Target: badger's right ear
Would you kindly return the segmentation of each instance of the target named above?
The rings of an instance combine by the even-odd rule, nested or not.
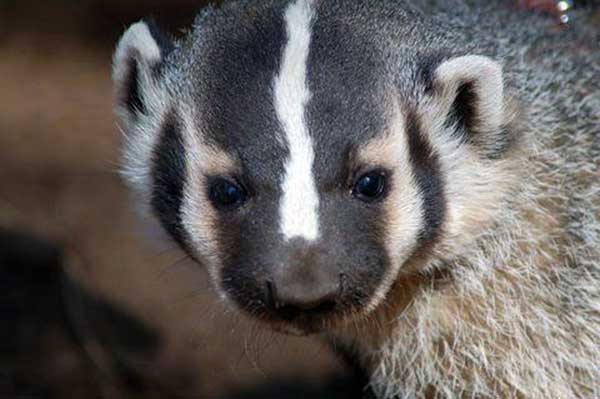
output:
[[[157,73],[166,56],[174,48],[171,40],[161,33],[153,22],[146,22],[142,21],[134,24],[124,33],[117,46],[113,59],[113,69],[112,73],[117,113],[126,125],[136,121],[139,116],[148,113],[152,96],[156,96]]]
[[[497,157],[509,148],[514,138],[511,123],[516,115],[508,98],[504,94],[504,87],[502,67],[500,63],[485,56],[475,55],[464,55],[447,60],[438,65],[433,74],[434,102],[445,119],[445,125],[453,128],[457,136],[461,138],[479,153],[488,157]]]

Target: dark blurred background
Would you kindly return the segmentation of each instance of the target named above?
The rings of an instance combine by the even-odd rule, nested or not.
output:
[[[113,46],[128,24],[151,15],[160,25],[175,35],[190,24],[196,12],[205,4],[198,0],[47,0],[0,0],[0,398],[270,398],[350,397],[361,393],[352,376],[327,349],[314,339],[279,336],[227,310],[210,289],[205,271],[196,265],[179,261],[182,253],[151,240],[132,212],[127,193],[117,175],[119,136],[111,109],[110,63]]]

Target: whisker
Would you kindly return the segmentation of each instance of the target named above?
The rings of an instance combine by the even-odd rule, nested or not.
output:
[[[166,266],[160,269],[160,270],[157,274],[155,279],[160,280],[164,278],[167,274],[169,272],[173,271],[173,269],[177,268],[185,264],[185,262],[189,261],[193,261],[191,257],[189,255],[185,254],[173,262]]]

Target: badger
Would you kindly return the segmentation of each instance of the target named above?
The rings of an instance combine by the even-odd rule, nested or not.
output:
[[[600,392],[600,32],[581,10],[571,28],[556,30],[555,21],[533,13],[516,12],[509,1],[306,0],[241,0],[203,10],[182,38],[171,38],[150,22],[135,23],[123,35],[114,54],[113,71],[117,113],[124,134],[122,173],[133,193],[136,207],[207,272],[221,297],[243,313],[283,333],[319,336],[365,372],[371,392],[378,398],[597,398]]]

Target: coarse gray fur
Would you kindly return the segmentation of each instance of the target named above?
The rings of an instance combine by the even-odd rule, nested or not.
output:
[[[552,19],[516,9],[511,1],[374,1],[323,0],[314,2],[317,14],[308,68],[312,97],[305,111],[316,150],[314,170],[324,204],[320,214],[327,240],[315,255],[301,243],[291,251],[278,238],[275,210],[281,193],[277,185],[289,152],[273,109],[270,86],[256,83],[269,81],[279,68],[285,33],[282,16],[288,1],[237,1],[203,12],[185,38],[168,47],[142,49],[134,95],[124,87],[129,52],[121,46],[115,59],[117,106],[126,135],[123,173],[138,196],[141,207],[158,217],[166,231],[207,268],[223,295],[251,314],[281,328],[282,321],[263,298],[260,283],[271,278],[278,260],[294,261],[310,252],[301,262],[318,264],[319,272],[301,284],[316,284],[328,265],[348,277],[346,295],[336,303],[346,311],[314,322],[308,317],[289,323],[306,332],[322,331],[335,346],[345,348],[368,374],[372,391],[380,398],[600,398],[600,29],[592,23],[586,8],[573,15],[573,25],[559,31]],[[386,199],[388,208],[359,206],[334,192],[347,154],[374,145],[376,154],[397,143],[407,134],[413,179],[406,187],[415,189]],[[466,93],[467,109],[454,102],[455,119],[445,120],[432,109],[449,94],[439,88],[440,65],[466,55],[482,55],[488,58],[467,58],[468,62],[480,62],[494,74],[496,62],[502,66],[505,96],[496,110],[493,101]],[[223,215],[210,207],[201,177],[228,171],[250,182],[261,195],[261,203],[244,208],[239,216]],[[406,242],[392,234],[385,222],[397,220],[402,198],[418,202],[423,210],[411,249],[394,270],[394,244]],[[379,133],[390,125],[395,106],[404,109],[404,132],[397,137]],[[405,169],[396,165],[387,171],[397,182]],[[489,125],[483,116],[501,116],[501,123]]]

